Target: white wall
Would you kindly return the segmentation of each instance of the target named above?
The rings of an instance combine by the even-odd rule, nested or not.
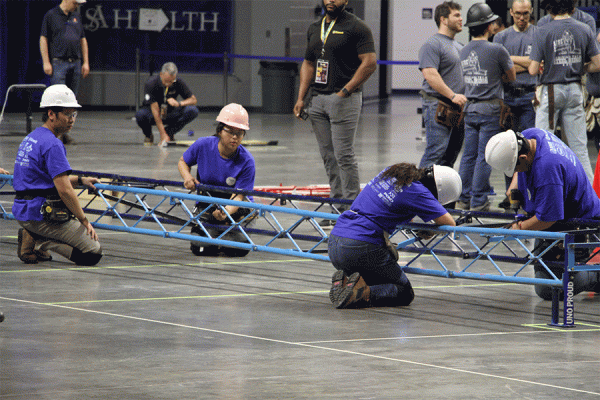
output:
[[[392,61],[418,61],[418,51],[428,37],[436,33],[438,29],[433,19],[422,19],[422,9],[431,8],[433,12],[436,6],[440,4],[441,0],[422,0],[418,1],[394,0],[392,7],[391,37]],[[392,89],[408,89],[412,90],[421,88],[423,77],[419,70],[417,65],[394,65],[392,69]],[[463,26],[466,21],[467,11],[471,5],[475,4],[478,0],[462,0],[458,2],[462,5]],[[456,36],[457,40],[465,45],[468,41],[468,28],[463,27],[463,31]]]

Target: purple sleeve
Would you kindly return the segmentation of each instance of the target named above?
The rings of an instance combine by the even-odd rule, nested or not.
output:
[[[198,142],[202,139],[199,139],[191,145],[184,153],[182,157],[186,164],[191,167],[197,164],[198,156],[198,151],[199,147]]]
[[[72,169],[67,159],[66,155],[66,151],[63,145],[52,145],[46,152],[43,156],[45,160],[43,164],[47,166],[49,175],[54,179],[57,176],[65,172],[70,173]]]

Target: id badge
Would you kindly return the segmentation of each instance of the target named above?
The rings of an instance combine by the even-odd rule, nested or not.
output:
[[[329,62],[325,60],[319,59],[317,61],[316,70],[315,83],[320,84],[327,84],[328,78],[328,68]]]

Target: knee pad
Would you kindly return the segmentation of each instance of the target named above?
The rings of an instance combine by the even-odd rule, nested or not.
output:
[[[74,262],[75,264],[85,266],[91,266],[95,265],[99,262],[103,255],[102,253],[96,253],[88,252],[84,253],[74,247],[71,255],[70,260]]]

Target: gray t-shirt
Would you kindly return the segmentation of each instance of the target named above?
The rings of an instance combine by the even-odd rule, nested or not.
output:
[[[544,68],[541,80],[542,84],[579,82],[585,73],[584,66],[585,60],[590,58],[600,53],[597,43],[591,30],[588,26],[572,18],[554,20],[540,28],[536,31],[530,59],[539,62],[544,61]]]
[[[461,66],[459,53],[463,46],[455,40],[445,35],[437,33],[428,39],[419,50],[419,69],[430,68],[434,68],[438,71],[446,85],[456,93],[463,94],[465,88]],[[422,87],[425,92],[434,96],[439,95],[429,84],[424,78]]]
[[[503,45],[511,56],[523,56],[527,57],[530,55],[534,38],[534,34],[537,29],[536,25],[530,25],[526,31],[522,32],[516,31],[513,26],[510,27],[500,32],[494,36],[494,42]],[[518,72],[515,81],[511,83],[511,85],[518,86],[532,86],[537,84],[537,77],[530,75],[528,71]]]
[[[483,100],[504,99],[504,94],[502,80],[502,75],[514,65],[507,50],[502,46],[495,43],[491,43],[486,40],[473,40],[463,48],[460,53],[462,68],[464,73],[465,87],[465,95],[470,100]]]
[[[576,8],[574,13],[571,16],[572,18],[581,22],[589,26],[592,30],[592,32],[596,32],[596,22],[594,18],[588,13],[583,11]],[[553,20],[550,14],[548,14],[540,19],[537,24],[537,27],[541,27],[547,24]]]

